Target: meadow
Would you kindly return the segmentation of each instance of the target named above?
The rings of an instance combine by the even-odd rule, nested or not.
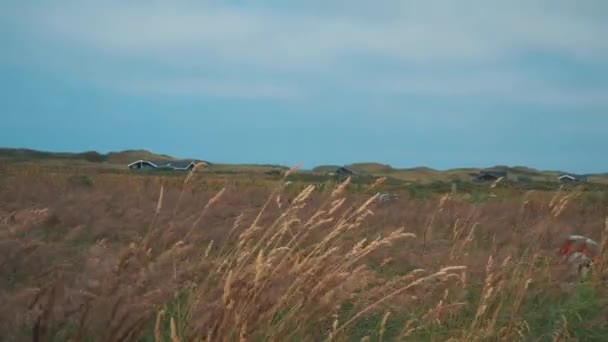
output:
[[[77,168],[43,168],[32,164],[0,167],[0,334],[3,341],[608,341],[606,277],[608,257],[608,193],[603,189],[562,188],[549,190],[526,190],[500,183],[483,185],[473,190],[454,193],[440,189],[391,187],[400,197],[383,203],[377,196],[391,186],[379,180],[360,185],[349,179],[320,183],[269,177],[196,171],[174,175],[103,172]],[[599,259],[588,278],[580,279],[576,269],[559,258],[558,249],[569,234],[585,235],[600,243]],[[291,169],[287,177],[297,177],[297,170]]]

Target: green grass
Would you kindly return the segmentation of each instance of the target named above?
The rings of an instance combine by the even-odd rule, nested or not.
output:
[[[572,293],[568,296],[555,297],[550,295],[538,295],[532,298],[523,308],[522,316],[528,324],[532,336],[537,336],[544,341],[550,341],[554,333],[560,329],[564,319],[566,319],[569,335],[581,341],[608,341],[608,324],[604,317],[604,308],[597,289],[587,282],[576,284]]]

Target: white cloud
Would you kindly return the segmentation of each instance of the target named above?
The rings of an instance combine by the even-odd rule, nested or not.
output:
[[[608,107],[608,87],[604,86],[584,89],[566,84],[560,84],[537,78],[516,70],[508,71],[479,71],[475,73],[459,73],[450,75],[440,74],[431,78],[426,75],[409,77],[407,76],[378,79],[373,81],[368,89],[395,94],[419,95],[439,97],[459,98],[479,98],[529,104],[578,107]]]
[[[429,3],[425,1],[410,1],[395,14],[370,20],[360,15],[342,16],[336,13],[316,15],[306,12],[275,11],[267,9],[253,9],[196,4],[156,3],[90,5],[39,7],[29,14],[28,25],[35,25],[39,33],[111,55],[155,58],[168,63],[215,59],[272,68],[282,67],[302,68],[330,66],[341,63],[344,58],[363,56],[387,58],[418,63],[495,60],[521,53],[530,48],[542,48],[573,56],[599,59],[608,56],[608,47],[604,39],[608,33],[608,26],[601,16],[597,20],[574,12],[559,11],[559,4],[548,9],[530,2],[515,2],[509,5],[491,4],[485,1]]]
[[[388,0],[381,2],[345,1],[293,3],[294,10],[284,3],[280,9],[265,7],[233,7],[214,5],[209,2],[72,2],[61,5],[54,1],[48,6],[28,6],[15,20],[23,38],[53,42],[59,46],[93,53],[118,65],[122,62],[150,64],[181,72],[170,81],[135,81],[115,70],[116,83],[104,82],[125,91],[142,93],[195,94],[205,93],[217,96],[238,96],[271,97],[291,97],[306,91],[303,81],[343,78],[333,81],[343,85],[369,83],[365,78],[373,73],[386,90],[440,96],[475,96],[492,95],[518,101],[579,104],[597,101],[602,89],[588,91],[575,89],[522,72],[491,75],[471,69],[470,74],[444,75],[432,72],[431,67],[454,69],[462,65],[479,65],[481,71],[539,51],[584,63],[603,63],[608,57],[608,23],[605,19],[608,7],[601,1],[575,5],[567,1],[512,1],[499,3],[478,0],[430,2],[425,0],[405,1]],[[421,66],[427,71],[412,79],[390,80],[402,68],[416,68]],[[362,71],[370,61],[376,65],[392,65],[396,71]],[[241,79],[208,78],[208,74],[241,74]],[[189,71],[200,76],[184,77]],[[263,82],[257,79],[260,74],[266,75]]]

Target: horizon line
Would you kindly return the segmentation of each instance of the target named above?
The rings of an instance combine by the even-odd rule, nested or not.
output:
[[[476,169],[483,170],[498,168],[506,168],[510,169],[523,168],[538,172],[584,175],[599,175],[608,174],[608,171],[578,173],[555,169],[544,169],[523,165],[516,165],[498,164],[490,166],[464,166],[440,169],[421,164],[414,166],[397,166],[379,161],[356,161],[343,164],[334,164],[330,163],[314,165],[307,167],[300,167],[299,170],[313,171],[315,168],[333,166],[342,167],[349,167],[365,164],[373,164],[385,166],[394,170],[409,170],[425,168],[432,171],[443,172],[458,170]],[[249,162],[229,162],[223,161],[217,162],[201,158],[185,157],[176,157],[173,155],[165,153],[159,153],[143,148],[138,148],[119,150],[109,150],[106,152],[101,152],[97,150],[65,150],[41,149],[25,147],[14,147],[0,146],[0,150],[23,150],[28,151],[55,154],[80,154],[93,152],[102,155],[108,155],[112,153],[141,152],[145,152],[157,155],[164,156],[179,160],[198,160],[208,162],[213,164],[234,165],[245,165],[260,166],[265,165],[289,168],[294,167],[285,164],[268,162],[257,162],[253,163]]]

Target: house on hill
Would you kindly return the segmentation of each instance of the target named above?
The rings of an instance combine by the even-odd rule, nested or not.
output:
[[[491,182],[496,181],[501,178],[507,178],[508,175],[507,172],[491,171],[482,171],[478,173],[471,174],[473,181],[482,182]]]
[[[586,182],[588,181],[588,177],[583,175],[565,174],[561,174],[558,178],[558,180],[562,183],[571,183],[582,182]]]
[[[342,176],[346,177],[351,176],[356,176],[359,174],[354,171],[348,168],[343,166],[329,173],[330,176]]]
[[[128,167],[133,170],[147,169],[183,171],[190,171],[201,161],[189,159],[184,160],[180,160],[162,161],[138,160],[129,164]]]

